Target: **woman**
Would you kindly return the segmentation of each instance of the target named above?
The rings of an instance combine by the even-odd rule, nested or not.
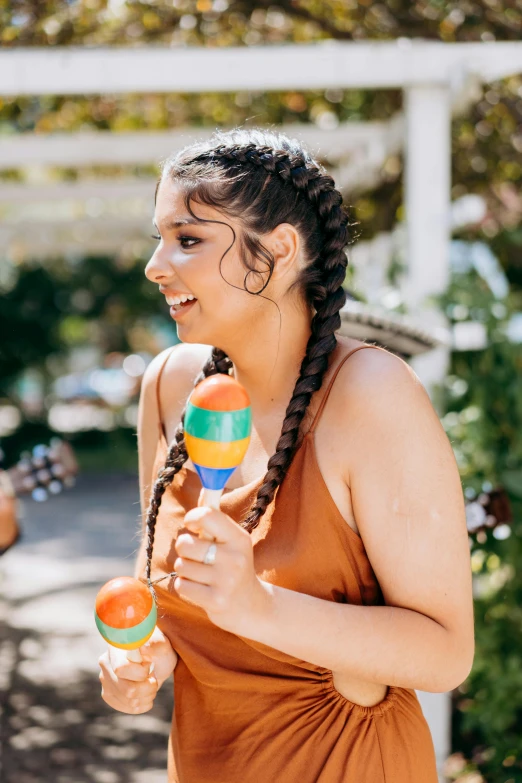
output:
[[[456,688],[470,672],[474,651],[471,575],[463,496],[453,451],[422,384],[406,362],[384,349],[338,336],[351,227],[333,180],[298,143],[277,132],[239,129],[215,133],[210,142],[190,146],[165,163],[156,193],[155,222],[159,243],[145,274],[166,298],[182,343],[158,355],[145,371],[138,430],[142,509],[146,525],[135,573],[155,590],[160,615],[154,638],[142,648],[146,664],[132,664],[112,648],[100,660],[103,699],[119,711],[138,714],[151,708],[157,689],[174,670],[175,703],[168,757],[168,783],[271,783],[278,781],[306,783],[437,783],[433,743],[414,689],[441,692]],[[216,372],[231,373],[247,390],[252,403],[253,431],[246,458],[229,480],[218,512],[198,504],[201,486],[183,441],[184,405],[194,383]]]

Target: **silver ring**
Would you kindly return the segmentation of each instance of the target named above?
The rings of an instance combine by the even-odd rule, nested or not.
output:
[[[205,555],[203,562],[205,564],[214,564],[216,560],[217,548],[217,543],[211,543]]]

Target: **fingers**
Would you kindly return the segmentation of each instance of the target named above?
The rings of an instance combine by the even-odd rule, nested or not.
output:
[[[209,541],[207,540],[201,539],[189,533],[180,533],[175,542],[175,548],[178,555],[183,558],[197,562],[202,563],[209,547]]]
[[[215,566],[196,562],[192,560],[185,559],[178,557],[174,564],[174,570],[180,577],[186,579],[206,585],[212,585],[215,574]],[[208,547],[208,542],[206,546]]]
[[[176,577],[174,581],[174,588],[180,596],[188,601],[206,609],[213,605],[214,592],[211,587],[180,577]]]
[[[147,677],[145,681],[138,682],[118,677],[111,666],[108,653],[104,653],[99,659],[100,671],[99,677],[102,687],[101,697],[113,708],[126,713],[136,714],[147,711],[151,708],[158,689],[158,684],[155,677]]]
[[[150,664],[146,664],[129,661],[127,657],[126,651],[109,645],[108,655],[112,669],[118,677],[138,682],[146,680],[149,675]]]
[[[176,666],[178,658],[169,640],[161,631],[157,625],[150,639],[139,649],[144,663],[150,666],[150,673],[154,672],[154,675],[158,682],[158,689],[162,685],[165,680],[171,675]]]
[[[200,535],[205,535],[210,536],[220,543],[226,543],[235,537],[236,531],[239,529],[235,522],[222,512],[204,506],[192,509],[185,515],[184,524],[190,531]]]

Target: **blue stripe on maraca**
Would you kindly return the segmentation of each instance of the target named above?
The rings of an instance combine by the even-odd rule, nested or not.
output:
[[[206,440],[228,442],[244,439],[250,435],[252,416],[250,407],[240,409],[232,411],[218,411],[210,410],[194,405],[189,401],[187,404],[184,425],[185,432],[194,437]]]
[[[224,488],[227,481],[236,468],[235,467],[228,469],[217,469],[209,468],[193,463],[196,470],[201,480],[202,485],[205,489],[220,490]]]

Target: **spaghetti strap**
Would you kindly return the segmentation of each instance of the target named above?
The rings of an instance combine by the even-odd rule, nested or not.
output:
[[[173,348],[166,354],[161,365],[157,376],[156,383],[156,396],[158,415],[158,426],[160,434],[160,438],[162,436],[167,440],[166,433],[164,429],[159,390],[160,384],[160,380],[167,362],[177,344],[171,347]]]
[[[315,415],[311,425],[308,431],[311,433],[315,431],[315,428],[320,418],[334,382],[341,368],[347,359],[354,353],[364,348],[376,348],[380,350],[386,351],[386,349],[374,344],[365,344],[357,347],[344,356],[339,363],[336,368],[323,396],[319,407]]]

